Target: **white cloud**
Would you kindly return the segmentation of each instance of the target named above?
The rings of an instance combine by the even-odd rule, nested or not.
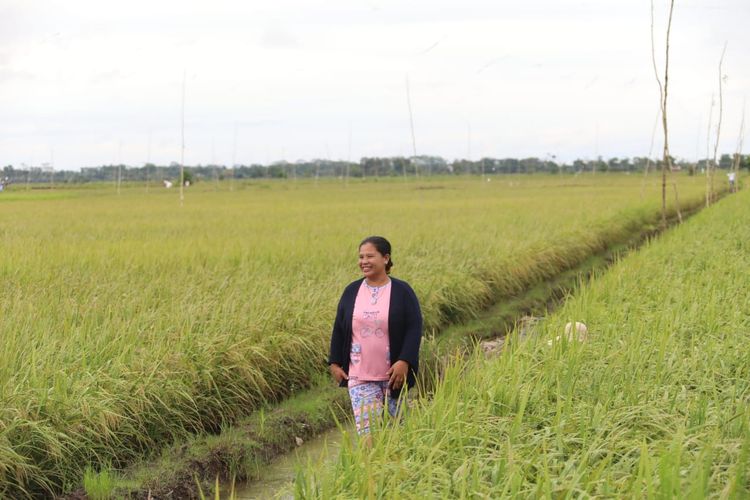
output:
[[[234,123],[240,123],[238,161],[248,162],[319,157],[327,148],[335,157],[346,157],[351,122],[353,156],[408,153],[411,149],[404,78],[409,74],[419,152],[455,157],[467,154],[467,124],[471,122],[475,155],[515,156],[556,154],[560,158],[647,154],[658,97],[650,60],[648,4],[626,0],[533,2],[431,1],[284,0],[273,2],[132,1],[125,3],[82,1],[6,2],[0,8],[0,110],[6,118],[0,125],[1,163],[28,162],[33,151],[54,148],[59,167],[74,167],[111,161],[121,141],[123,162],[143,163],[149,133],[154,139],[153,161],[169,162],[179,155],[178,132],[183,70],[187,72],[187,162],[209,162],[213,143],[217,161],[230,162]],[[695,156],[696,129],[706,125],[711,92],[716,92],[716,66],[723,42],[727,39],[725,117],[728,128],[738,126],[741,102],[750,81],[748,58],[750,5],[741,0],[693,0],[677,3],[672,34],[670,113],[673,151],[679,156]],[[663,27],[666,1],[657,1],[657,26]],[[734,147],[734,137],[721,143],[728,151]]]
[[[265,27],[261,39],[261,46],[269,48],[297,48],[302,45],[296,36],[277,21],[274,21]]]

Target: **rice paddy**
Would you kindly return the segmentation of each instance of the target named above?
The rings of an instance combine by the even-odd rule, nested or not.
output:
[[[338,461],[326,468],[311,466],[297,478],[296,495],[305,498],[491,498],[514,497],[747,498],[750,493],[750,305],[747,266],[750,235],[750,193],[745,191],[727,198],[628,257],[585,286],[523,340],[515,336],[499,356],[488,360],[478,351],[468,364],[454,364],[432,396],[409,414],[402,425],[378,429],[371,448],[344,447]],[[584,321],[589,331],[585,341],[568,340],[563,333],[567,321]]]
[[[77,488],[90,469],[119,468],[167,444],[197,433],[214,432],[263,405],[308,387],[322,370],[333,311],[342,287],[357,276],[355,251],[362,236],[384,234],[394,243],[394,275],[412,283],[422,303],[427,335],[437,334],[441,326],[470,318],[498,297],[512,295],[659,221],[657,179],[650,178],[642,200],[640,176],[503,176],[484,183],[474,178],[413,181],[370,179],[366,182],[269,182],[238,185],[233,192],[200,186],[190,189],[182,209],[174,192],[129,186],[118,197],[111,188],[39,192],[7,191],[0,200],[0,239],[4,256],[0,263],[0,331],[3,335],[0,365],[0,492],[14,496],[58,493]],[[700,180],[679,177],[680,199],[685,206],[700,206],[704,187]],[[510,383],[532,375],[528,369],[507,375]],[[519,433],[526,420],[517,417]]]

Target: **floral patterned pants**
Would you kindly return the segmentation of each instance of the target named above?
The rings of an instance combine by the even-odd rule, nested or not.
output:
[[[393,417],[397,417],[399,406],[399,401],[390,397],[390,390],[388,387],[388,380],[384,381],[377,381],[363,382],[353,386],[349,387],[349,392],[356,424],[358,434],[362,435],[370,432],[371,418],[382,415],[384,406],[387,404],[389,414]]]

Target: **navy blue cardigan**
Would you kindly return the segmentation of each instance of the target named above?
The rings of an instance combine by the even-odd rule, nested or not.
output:
[[[392,364],[397,360],[406,361],[409,365],[409,371],[407,377],[407,387],[413,387],[416,373],[418,369],[419,351],[422,333],[422,315],[417,297],[410,285],[404,281],[391,277],[391,286],[388,324],[389,334],[389,346]],[[352,324],[355,301],[363,278],[349,284],[345,289],[338,304],[336,318],[333,326],[328,363],[337,363],[348,375],[352,337]],[[397,398],[400,391],[392,391],[392,396]],[[342,379],[341,386],[346,387],[347,381]]]

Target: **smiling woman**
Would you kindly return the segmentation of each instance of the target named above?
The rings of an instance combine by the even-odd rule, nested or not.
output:
[[[388,276],[393,263],[390,243],[384,237],[372,236],[362,241],[359,247],[359,266],[364,277],[347,286],[340,300],[332,333],[329,359],[330,371],[335,381],[341,386],[348,386],[358,434],[368,434],[370,429],[370,417],[381,415],[386,404],[389,414],[395,418],[398,414],[401,390],[406,382],[407,388],[414,385],[422,333],[422,318],[418,300],[409,283]]]

